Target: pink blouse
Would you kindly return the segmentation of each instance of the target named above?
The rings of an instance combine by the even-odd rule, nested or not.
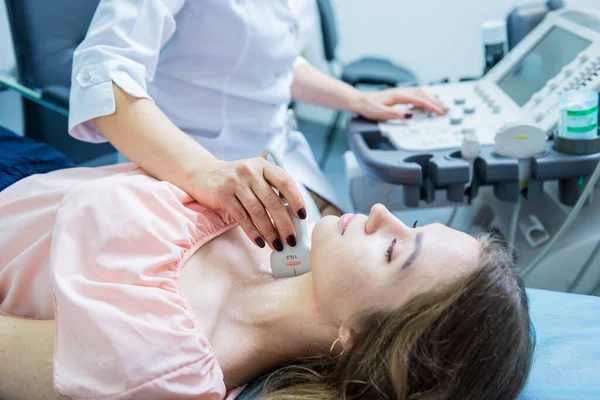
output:
[[[0,314],[29,318],[57,320],[54,362],[54,387],[60,394],[76,399],[224,399],[227,394],[223,379],[223,373],[206,337],[198,328],[197,318],[180,290],[178,278],[181,267],[198,248],[235,225],[234,220],[224,212],[214,212],[202,207],[183,191],[171,184],[155,180],[131,163],[107,167],[67,169],[27,178],[0,192]],[[233,399],[240,390],[235,390],[227,399]]]

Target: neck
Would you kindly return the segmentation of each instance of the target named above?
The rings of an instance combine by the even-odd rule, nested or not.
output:
[[[225,370],[226,383],[232,384],[244,382],[281,365],[308,356],[328,353],[331,345],[338,335],[339,325],[323,316],[315,302],[312,281],[312,273],[294,278],[271,280],[246,287],[239,292],[227,307],[230,311],[228,319],[237,327],[235,336],[249,338],[250,342],[240,344],[240,358],[232,364],[239,366],[232,368],[229,379]]]

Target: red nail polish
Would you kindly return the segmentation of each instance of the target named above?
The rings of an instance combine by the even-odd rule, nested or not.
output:
[[[297,243],[295,235],[289,235],[287,238],[287,242],[289,246],[294,247],[295,247]]]
[[[299,218],[303,220],[306,219],[307,215],[305,210],[306,209],[302,208],[297,212]]]
[[[279,238],[278,238],[273,241],[273,246],[275,249],[276,250],[280,252],[283,251],[283,244]]]

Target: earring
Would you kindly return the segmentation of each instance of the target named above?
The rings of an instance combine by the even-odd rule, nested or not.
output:
[[[330,349],[330,357],[333,357],[333,351],[336,345],[341,339],[339,336],[333,343]],[[345,349],[343,349],[341,353],[336,357],[338,357],[344,354]]]

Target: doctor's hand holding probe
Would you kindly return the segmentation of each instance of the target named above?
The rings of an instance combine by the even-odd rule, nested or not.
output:
[[[307,188],[314,199],[320,201],[322,214],[326,214],[323,204],[335,207],[335,193],[318,167],[304,137],[299,132],[287,133],[287,109],[290,99],[359,114],[372,120],[409,119],[413,114],[391,107],[397,104],[409,104],[439,114],[446,110],[434,97],[419,89],[397,88],[377,92],[363,93],[349,85],[318,70],[299,56],[315,16],[315,1],[301,0],[257,4],[230,0],[215,2],[195,2],[179,0],[102,0],[99,5],[86,37],[74,54],[69,127],[71,136],[91,142],[110,141],[119,152],[158,179],[178,186],[204,206],[227,211],[257,246],[282,251],[284,242],[296,246],[294,224],[276,190],[286,199],[292,212],[302,220],[308,215],[302,189]],[[285,170],[259,157],[262,150],[271,146],[278,142]]]

